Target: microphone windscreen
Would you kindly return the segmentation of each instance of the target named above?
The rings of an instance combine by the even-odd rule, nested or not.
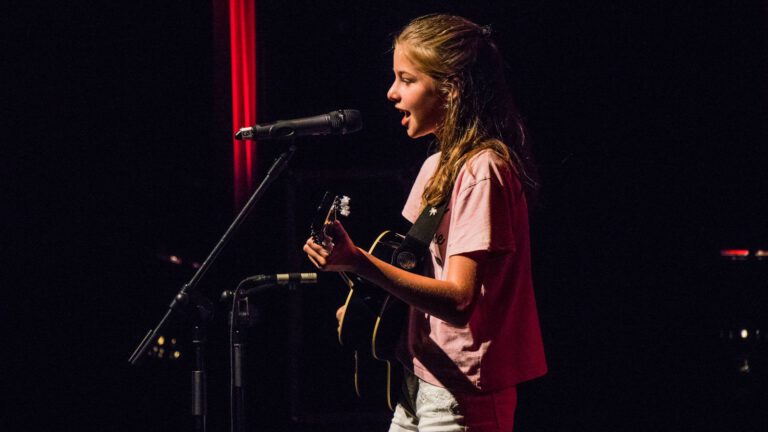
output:
[[[354,133],[362,129],[362,119],[360,111],[356,110],[341,110],[343,118],[343,123],[342,134]]]

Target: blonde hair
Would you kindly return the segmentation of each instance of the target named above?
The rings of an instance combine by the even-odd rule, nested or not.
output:
[[[504,64],[497,47],[490,37],[490,28],[481,26],[461,17],[442,14],[431,14],[413,20],[395,36],[393,46],[399,46],[420,71],[428,75],[437,82],[439,93],[445,102],[445,112],[441,123],[436,130],[437,148],[441,153],[437,170],[426,186],[422,198],[422,205],[437,205],[447,199],[459,171],[466,161],[479,152],[489,149],[514,165],[528,195],[538,187],[535,170],[527,144],[525,129],[509,94],[504,74]]]

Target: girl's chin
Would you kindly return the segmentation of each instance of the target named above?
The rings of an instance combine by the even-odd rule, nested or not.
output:
[[[423,137],[431,134],[434,133],[434,130],[427,130],[427,131],[415,129],[408,128],[407,130],[407,134],[409,137],[414,139]]]

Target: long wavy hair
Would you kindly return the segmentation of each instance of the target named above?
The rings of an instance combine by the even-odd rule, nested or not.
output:
[[[515,106],[505,79],[505,64],[491,36],[489,27],[482,27],[462,17],[442,14],[431,14],[415,19],[394,36],[393,47],[398,46],[420,71],[435,80],[445,105],[443,119],[435,131],[437,148],[441,154],[437,170],[426,186],[422,198],[422,205],[437,205],[448,198],[458,173],[465,162],[480,151],[490,149],[513,165],[530,201],[539,187],[537,172],[530,152],[524,124]]]

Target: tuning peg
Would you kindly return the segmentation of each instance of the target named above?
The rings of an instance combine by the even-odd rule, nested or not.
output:
[[[339,211],[341,215],[346,217],[349,216],[350,212],[350,198],[347,196],[342,196],[340,199]]]

